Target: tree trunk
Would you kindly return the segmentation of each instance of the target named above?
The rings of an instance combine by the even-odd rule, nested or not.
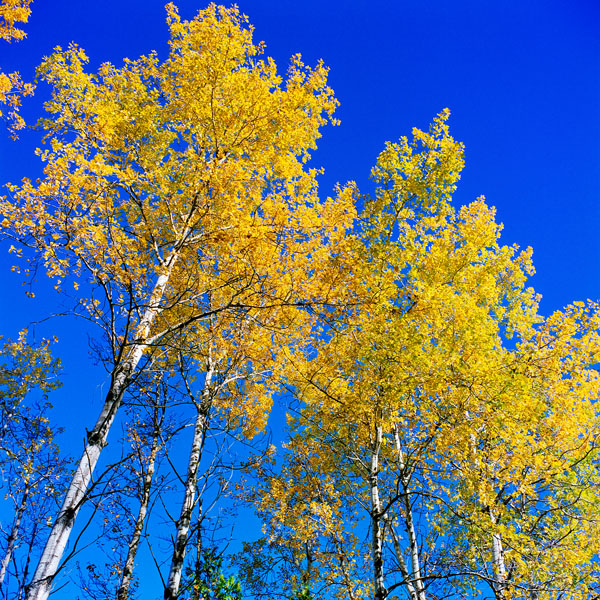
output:
[[[29,567],[31,563],[31,559],[33,552],[34,541],[37,537],[37,533],[39,528],[39,522],[35,522],[33,525],[33,529],[31,533],[30,542],[28,547],[28,551],[23,570],[23,574],[19,586],[17,593],[17,600],[22,600],[26,591],[26,585],[25,583],[28,579]]]
[[[492,534],[492,552],[493,564],[494,580],[493,587],[496,598],[500,600],[504,599],[506,597],[507,575],[504,558],[504,553],[501,538],[499,534]]]
[[[410,476],[407,470],[401,443],[399,426],[397,423],[394,428],[394,437],[398,463],[399,483],[402,488],[401,499],[403,504],[405,527],[407,532],[410,557],[410,572],[406,563],[400,541],[392,524],[390,522],[390,529],[397,558],[405,585],[412,600],[426,600],[425,588],[423,583],[420,562],[418,542],[415,529],[413,512],[411,499],[412,493],[409,486]]]
[[[22,498],[16,513],[12,529],[8,539],[7,548],[5,555],[0,566],[0,588],[2,587],[8,567],[13,554],[21,523],[27,504],[30,491],[30,485],[26,484],[23,493]]]
[[[393,523],[389,523],[388,525],[392,539],[397,560],[403,580],[402,583],[406,588],[409,594],[410,600],[420,600],[411,575],[408,569],[401,544],[397,534],[393,525]]]
[[[372,552],[374,584],[374,600],[384,600],[388,594],[384,584],[383,559],[383,527],[384,515],[382,514],[378,483],[379,465],[379,457],[382,440],[382,426],[376,426],[375,431],[375,436],[372,442],[369,478],[371,501],[371,509],[370,514],[371,518],[372,540]]]
[[[409,490],[403,480],[403,500],[406,517],[406,525],[410,550],[410,555],[412,575],[412,579],[418,600],[426,600],[425,590],[422,577],[419,554],[419,547],[414,525],[413,514]]]
[[[162,425],[162,418],[159,419],[159,414],[160,408],[157,401],[154,413],[154,428],[151,448],[146,471],[144,478],[140,505],[134,528],[132,537],[129,543],[127,557],[124,566],[120,584],[117,594],[117,600],[127,600],[129,597],[129,592],[132,579],[135,558],[138,550],[142,532],[146,517],[150,499],[150,494],[155,467],[155,463],[159,448],[160,429]]]
[[[174,600],[178,596],[186,549],[187,541],[194,504],[198,469],[202,452],[202,448],[208,415],[212,402],[212,379],[215,373],[214,366],[209,359],[200,405],[197,406],[197,415],[189,458],[183,501],[179,520],[177,522],[177,529],[168,581],[164,591],[164,600]]]
[[[46,600],[49,594],[78,512],[85,499],[87,490],[102,449],[106,444],[107,436],[132,376],[146,348],[146,342],[151,328],[157,316],[161,311],[160,307],[172,269],[178,257],[178,252],[174,250],[165,263],[164,272],[158,277],[146,309],[138,327],[129,355],[113,371],[111,386],[107,394],[103,408],[93,430],[88,432],[86,445],[78,465],[74,473],[68,490],[41,557],[26,596],[27,600]]]

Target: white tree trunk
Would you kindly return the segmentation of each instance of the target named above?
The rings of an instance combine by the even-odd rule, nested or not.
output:
[[[370,466],[369,479],[371,502],[371,507],[372,551],[374,586],[374,600],[384,600],[388,594],[384,584],[383,557],[383,530],[384,516],[382,513],[379,489],[379,457],[382,440],[382,426],[376,426],[375,433],[371,448],[371,461]]]
[[[415,530],[411,500],[408,487],[404,487],[403,499],[406,516],[406,522],[410,551],[411,566],[414,585],[419,600],[426,600],[425,591],[422,576],[420,563],[418,542]]]
[[[21,501],[17,510],[12,528],[8,540],[6,552],[0,566],[0,588],[2,587],[8,567],[13,554],[20,528],[20,525],[26,508],[31,486],[27,484],[24,489]]]
[[[504,557],[504,552],[501,538],[499,534],[492,534],[492,554],[493,562],[494,582],[493,586],[495,594],[498,599],[502,599],[506,597],[507,574]]]
[[[132,579],[135,559],[138,550],[142,532],[146,517],[150,499],[150,495],[154,472],[156,459],[159,449],[160,428],[163,420],[158,418],[159,408],[157,403],[154,414],[154,428],[152,442],[142,489],[142,495],[132,537],[129,543],[127,556],[123,570],[121,580],[117,594],[117,600],[127,600],[129,597],[129,592]]]
[[[46,600],[49,594],[78,512],[85,500],[87,490],[92,478],[93,472],[101,452],[106,443],[107,436],[130,380],[146,348],[146,342],[151,328],[157,316],[161,311],[161,304],[172,269],[179,254],[174,250],[166,261],[164,272],[158,277],[143,316],[137,329],[135,338],[131,344],[131,351],[121,364],[115,367],[110,388],[107,394],[104,405],[93,430],[88,432],[86,445],[67,492],[27,592],[26,600]]]
[[[410,573],[406,563],[400,542],[392,525],[391,530],[395,550],[402,574],[411,599],[418,600],[426,600],[426,596],[421,569],[418,542],[415,529],[411,498],[412,494],[409,485],[410,476],[406,472],[406,466],[401,444],[399,427],[396,423],[394,430],[394,435],[399,471],[399,478],[402,489],[402,499],[405,518],[405,525],[407,533],[410,557]]]
[[[412,577],[408,569],[401,544],[398,536],[393,525],[390,522],[389,527],[392,538],[396,556],[403,579],[402,583],[406,588],[411,600],[420,600],[418,593],[413,583]]]
[[[194,507],[198,468],[201,458],[203,441],[207,420],[212,402],[212,379],[215,373],[214,366],[209,359],[200,405],[197,408],[197,415],[189,458],[184,495],[180,516],[178,521],[170,571],[168,581],[164,591],[164,600],[172,600],[178,597],[192,513]]]

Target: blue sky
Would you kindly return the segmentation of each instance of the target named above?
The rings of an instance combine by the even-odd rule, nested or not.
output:
[[[386,140],[409,134],[413,126],[426,128],[437,112],[448,106],[452,112],[450,127],[455,138],[465,142],[466,165],[455,200],[466,203],[483,194],[498,210],[498,219],[505,224],[503,242],[533,247],[536,271],[531,284],[543,295],[542,312],[549,313],[574,299],[600,299],[600,6],[595,0],[551,0],[482,2],[478,0],[346,1],[241,0],[238,4],[254,26],[256,39],[266,41],[266,50],[284,72],[290,55],[300,52],[310,65],[322,58],[330,68],[330,81],[341,104],[337,113],[341,126],[325,128],[312,164],[326,168],[321,181],[322,195],[330,194],[334,183],[355,179],[362,190],[370,191],[369,172]],[[5,72],[19,69],[24,79],[31,79],[35,65],[57,45],[66,46],[73,40],[87,51],[94,69],[104,60],[120,65],[123,57],[135,58],[154,49],[165,56],[168,39],[163,2],[152,0],[111,0],[97,2],[34,0],[25,42],[0,45],[0,68]],[[57,418],[64,420],[66,447],[77,447],[101,405],[107,377],[88,359],[87,330],[69,319],[37,325],[37,335],[57,334],[61,339],[56,351],[65,365],[65,387],[54,396]],[[0,267],[5,284],[0,300],[0,335],[12,337],[29,323],[61,309],[52,292],[45,289],[43,275],[37,299],[27,300],[17,278],[10,273],[6,246],[0,243]],[[36,177],[40,166],[32,151],[39,143],[38,132],[25,132],[17,143],[0,131],[0,182],[17,181],[23,176]],[[38,115],[46,90],[41,90],[24,108],[25,117]],[[191,18],[205,4],[183,0],[178,3],[182,17]],[[88,399],[73,411],[72,398]]]

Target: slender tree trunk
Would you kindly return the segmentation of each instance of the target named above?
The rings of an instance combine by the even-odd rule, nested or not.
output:
[[[370,466],[369,479],[371,502],[371,506],[372,552],[374,584],[374,600],[384,600],[388,594],[384,584],[383,559],[383,528],[384,516],[382,513],[378,482],[379,466],[379,457],[382,440],[382,426],[376,426],[375,433],[371,448],[371,461]]]
[[[202,452],[202,448],[206,425],[212,402],[212,379],[215,373],[213,362],[209,360],[200,404],[197,408],[197,415],[189,458],[183,501],[179,520],[177,522],[177,528],[171,565],[168,581],[164,591],[164,600],[175,600],[179,593],[179,589],[185,556],[187,541],[194,504],[198,469]]]
[[[504,558],[504,553],[501,538],[499,534],[492,534],[492,554],[493,562],[494,582],[493,587],[496,597],[500,600],[504,599],[506,596],[507,574]]]
[[[399,481],[402,487],[402,498],[410,556],[410,573],[406,563],[398,537],[392,525],[391,531],[394,547],[403,577],[411,599],[418,600],[426,600],[425,588],[423,583],[420,563],[419,548],[415,529],[411,498],[412,494],[409,485],[410,476],[407,470],[400,440],[399,426],[395,424],[394,435],[399,471]]]
[[[138,549],[149,505],[151,488],[155,469],[155,463],[159,448],[160,429],[162,425],[162,418],[159,418],[159,413],[161,409],[157,401],[154,412],[154,426],[152,442],[145,475],[144,477],[139,509],[134,528],[132,537],[129,543],[127,557],[124,566],[120,584],[117,594],[117,600],[127,600],[129,597],[129,592],[131,584],[135,559]]]
[[[28,580],[29,568],[33,551],[34,542],[37,537],[37,533],[39,528],[39,522],[35,522],[33,525],[33,529],[31,533],[30,542],[28,545],[28,551],[23,570],[23,574],[21,579],[17,593],[17,600],[22,600],[26,592],[26,581]]]
[[[178,251],[173,250],[165,264],[164,272],[157,279],[146,309],[138,327],[128,355],[114,370],[110,388],[107,394],[104,405],[93,430],[88,432],[86,445],[67,492],[27,592],[27,600],[46,600],[49,594],[78,512],[85,499],[88,487],[101,452],[106,443],[107,436],[130,380],[146,348],[146,342],[151,328],[157,316],[161,311],[161,302],[167,286],[172,269],[178,259]]]
[[[401,544],[397,534],[392,524],[389,525],[396,556],[403,579],[403,585],[405,585],[411,600],[419,600],[418,592],[413,584],[413,579],[408,569]]]
[[[30,490],[30,485],[26,484],[19,506],[16,513],[15,518],[8,540],[6,552],[0,566],[0,588],[2,587],[8,567],[13,554],[21,523],[28,501]]]
[[[403,499],[406,518],[406,522],[410,553],[412,577],[418,600],[426,600],[425,591],[423,583],[420,563],[418,542],[415,530],[411,500],[408,488],[403,481]]]

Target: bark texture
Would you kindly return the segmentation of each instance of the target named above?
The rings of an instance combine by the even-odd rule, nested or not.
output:
[[[384,583],[383,560],[383,532],[384,516],[382,510],[379,491],[379,458],[382,440],[382,427],[378,425],[375,429],[374,435],[371,446],[371,455],[369,479],[371,502],[371,507],[372,551],[374,586],[374,596],[375,600],[384,600],[388,594]]]
[[[164,600],[172,600],[178,597],[192,513],[194,506],[198,469],[202,453],[203,442],[206,429],[207,421],[212,403],[213,388],[212,383],[215,372],[213,364],[209,361],[206,373],[201,400],[198,406],[193,438],[189,458],[183,501],[180,516],[177,522],[177,529],[168,581],[164,591]]]
[[[507,573],[504,558],[504,554],[502,542],[500,535],[496,534],[492,534],[492,551],[494,575],[493,587],[496,598],[502,600],[506,597],[507,577]]]
[[[103,408],[93,429],[88,432],[86,445],[67,492],[27,592],[26,600],[46,600],[49,595],[78,512],[85,500],[94,470],[102,450],[106,444],[107,437],[132,376],[147,346],[146,342],[151,328],[161,309],[162,301],[172,269],[177,259],[177,252],[173,251],[166,262],[164,271],[157,279],[146,309],[138,327],[130,352],[120,365],[116,366]]]
[[[7,542],[7,548],[4,557],[0,566],[0,588],[2,587],[10,561],[12,557],[16,543],[19,534],[20,526],[27,504],[31,488],[29,484],[27,484],[24,489],[19,506],[16,513],[14,522],[9,536]]]

